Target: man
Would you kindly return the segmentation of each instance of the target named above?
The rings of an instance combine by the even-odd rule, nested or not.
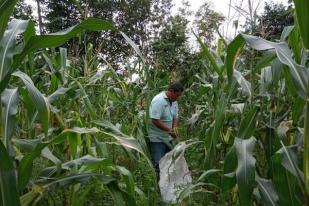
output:
[[[150,121],[149,126],[149,132],[150,146],[151,154],[157,174],[159,174],[159,161],[165,154],[169,152],[172,147],[174,141],[178,141],[177,131],[178,123],[178,105],[176,100],[181,96],[183,90],[183,86],[179,81],[170,85],[167,91],[164,91],[158,94],[152,99],[151,104],[149,110]]]

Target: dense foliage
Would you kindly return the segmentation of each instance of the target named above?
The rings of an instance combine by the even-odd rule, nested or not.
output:
[[[286,25],[270,31],[271,35],[264,36],[267,40],[253,35],[241,33],[231,40],[220,38],[215,46],[215,32],[223,19],[221,15],[211,10],[208,3],[204,4],[197,14],[195,22],[196,30],[190,31],[187,8],[174,15],[170,15],[171,1],[104,1],[107,5],[94,1],[37,1],[46,7],[46,25],[39,35],[35,33],[35,26],[32,21],[11,18],[12,14],[22,18],[19,11],[27,8],[21,1],[19,5],[16,0],[0,0],[0,84],[1,100],[0,183],[1,205],[165,205],[161,201],[147,143],[148,109],[151,98],[158,92],[164,90],[171,80],[181,79],[186,88],[180,101],[180,139],[190,145],[186,150],[186,156],[193,178],[193,183],[182,189],[177,205],[309,205],[309,111],[308,94],[309,4],[299,0],[294,1],[295,9],[287,14],[295,13],[294,19]],[[267,8],[261,19],[271,20],[272,8],[285,10],[282,5],[271,7],[266,3]],[[198,50],[191,50],[188,39],[192,32],[199,45]],[[250,24],[248,31],[255,32],[258,25]],[[62,17],[53,21],[48,15],[57,15]],[[63,28],[67,29],[56,33],[49,33]],[[189,5],[184,1],[184,9]],[[52,8],[64,8],[56,11]],[[120,51],[112,50],[116,46]],[[207,21],[210,16],[213,21]]]

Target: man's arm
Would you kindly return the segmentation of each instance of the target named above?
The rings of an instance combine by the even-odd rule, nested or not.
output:
[[[177,118],[173,118],[172,128],[175,129],[173,128],[178,128],[178,119]]]
[[[152,123],[160,129],[167,132],[168,133],[175,139],[177,138],[177,137],[174,131],[172,131],[174,130],[169,128],[159,119],[152,119]],[[174,125],[174,120],[173,123]]]
[[[179,138],[178,129],[178,119],[177,118],[173,118],[172,128],[174,135],[175,133],[176,138],[174,139],[178,139]]]

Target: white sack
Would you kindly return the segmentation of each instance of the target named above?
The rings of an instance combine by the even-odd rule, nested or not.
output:
[[[191,175],[187,165],[187,163],[184,157],[184,152],[187,145],[183,142],[176,145],[174,149],[168,153],[160,160],[159,164],[160,172],[160,176],[159,185],[162,198],[164,202],[169,203],[176,203],[181,191],[180,190],[186,187],[186,185],[190,184],[192,181]]]

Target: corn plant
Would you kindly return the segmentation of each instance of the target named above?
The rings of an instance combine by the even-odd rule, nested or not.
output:
[[[35,35],[34,24],[29,21],[12,19],[8,24],[8,21],[16,1],[2,1],[0,9],[1,26],[0,31],[0,52],[1,60],[0,75],[1,83],[0,87],[1,95],[1,136],[0,151],[4,161],[1,161],[0,169],[1,183],[1,198],[3,205],[23,205],[36,204],[44,200],[46,193],[54,188],[71,188],[71,204],[82,204],[82,199],[72,194],[79,191],[80,185],[86,185],[92,181],[97,181],[108,188],[116,205],[136,205],[134,182],[131,173],[124,168],[110,163],[104,159],[96,157],[96,153],[90,140],[92,138],[104,140],[108,137],[116,138],[124,147],[135,150],[147,157],[137,140],[122,133],[111,124],[105,124],[102,130],[91,126],[88,119],[97,120],[97,115],[82,84],[68,72],[66,49],[60,48],[60,62],[55,64],[47,52],[41,49],[59,46],[69,39],[86,30],[100,31],[105,30],[116,30],[111,24],[102,20],[90,18],[62,32],[44,35]],[[86,112],[86,118],[80,118],[79,124],[71,126],[64,119],[53,105],[67,93],[75,93],[83,101]],[[45,163],[41,166],[53,165],[40,170],[40,177],[33,177],[36,161],[43,158],[49,159],[50,163]],[[48,75],[42,75],[39,70],[35,70],[35,64],[44,58],[43,69]],[[124,185],[112,176],[112,172],[117,172],[122,178]],[[24,138],[15,138],[24,131],[30,131]],[[98,140],[97,149],[100,154],[105,153]],[[91,188],[89,188],[80,193],[84,196],[88,194]],[[92,156],[83,155],[86,147]],[[33,52],[40,49],[40,55],[33,55]],[[14,164],[13,158],[18,158],[18,164]],[[18,130],[17,124],[25,126]],[[69,201],[64,192],[64,200]],[[66,151],[64,155],[60,158],[62,151]],[[33,79],[40,83],[35,85]],[[113,129],[111,133],[105,129]],[[102,127],[102,122],[97,124]],[[40,91],[39,87],[46,93]],[[122,34],[129,41],[126,35]]]
[[[231,204],[250,205],[254,202],[261,202],[267,205],[295,205],[308,204],[308,195],[305,178],[307,153],[305,148],[303,153],[304,165],[304,172],[300,168],[300,162],[298,152],[302,151],[302,141],[304,140],[306,149],[306,125],[305,130],[295,128],[303,126],[306,122],[306,115],[303,110],[307,96],[308,70],[306,66],[307,58],[306,51],[302,48],[300,38],[302,30],[296,26],[286,28],[282,34],[281,42],[277,43],[264,40],[260,38],[243,34],[239,35],[228,44],[225,56],[209,49],[201,43],[202,51],[207,59],[207,75],[197,77],[201,82],[200,86],[208,84],[210,92],[204,89],[204,94],[208,100],[204,109],[199,109],[192,117],[189,122],[194,125],[202,121],[203,113],[208,110],[208,116],[213,115],[213,124],[207,124],[210,128],[200,134],[205,141],[206,159],[206,169],[216,168],[223,171],[221,182],[212,178],[208,179],[220,188],[223,196],[223,201],[227,201]],[[259,53],[258,60],[253,67],[248,68],[241,56],[246,50],[245,44],[258,51],[268,50],[265,54]],[[203,192],[203,181],[200,177],[193,190],[184,194],[191,194],[197,192]],[[225,158],[223,166],[215,163],[222,158]],[[231,145],[226,152],[222,144]],[[246,72],[250,75],[250,80],[242,74]],[[215,196],[211,195],[206,200],[213,200]],[[240,92],[235,91],[235,86],[241,88]],[[214,104],[208,103],[209,99],[214,102]],[[233,194],[230,199],[228,193]],[[236,121],[236,125],[230,123]],[[238,198],[234,199],[236,193]],[[256,74],[261,74],[257,78]],[[211,172],[207,170],[203,173]],[[228,80],[226,84],[224,79]],[[264,166],[260,166],[263,162]]]

